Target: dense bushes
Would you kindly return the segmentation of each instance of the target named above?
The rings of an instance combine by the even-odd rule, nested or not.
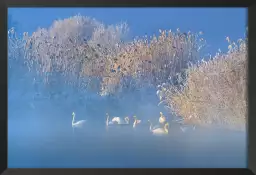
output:
[[[204,42],[198,35],[189,33],[160,31],[160,36],[144,37],[136,39],[132,42],[124,42],[124,38],[128,31],[127,24],[123,23],[119,25],[106,26],[94,19],[78,15],[64,20],[55,21],[49,29],[39,29],[30,36],[24,35],[24,39],[26,43],[26,57],[29,68],[33,68],[45,76],[48,82],[50,77],[57,73],[65,76],[65,80],[77,84],[87,84],[81,88],[85,88],[96,83],[89,81],[97,79],[100,81],[102,94],[111,94],[120,92],[124,89],[146,85],[145,84],[157,86],[156,85],[165,81],[165,80],[186,68],[188,62],[193,62],[199,58],[199,49],[203,46]]]
[[[212,125],[222,126],[234,129],[245,130],[246,124],[248,102],[247,101],[247,38],[244,40],[240,39],[237,43],[231,43],[227,37],[229,44],[229,52],[226,54],[218,54],[211,60],[206,62],[202,62],[196,65],[191,65],[188,70],[186,84],[180,89],[170,86],[168,90],[165,91],[165,98],[167,103],[176,113],[184,118],[187,123],[207,126]]]
[[[180,115],[189,123],[205,125],[218,124],[240,128],[244,127],[247,105],[246,83],[247,61],[247,40],[240,40],[238,44],[230,44],[228,53],[216,55],[216,57],[206,62],[197,63],[200,60],[201,50],[204,46],[205,42],[200,33],[181,33],[178,28],[176,32],[159,30],[159,35],[139,37],[130,42],[125,40],[128,31],[128,27],[126,23],[107,26],[94,19],[78,15],[62,20],[54,21],[51,27],[47,29],[40,28],[30,36],[26,33],[24,33],[23,39],[9,39],[9,57],[16,58],[23,57],[28,68],[44,78],[46,84],[55,86],[53,82],[62,80],[66,83],[71,84],[78,88],[85,90],[91,90],[102,95],[116,95],[125,91],[147,86],[156,88],[160,84],[166,83],[164,94],[164,99],[167,105],[173,110],[176,115]],[[13,31],[10,31],[10,35],[14,35]]]

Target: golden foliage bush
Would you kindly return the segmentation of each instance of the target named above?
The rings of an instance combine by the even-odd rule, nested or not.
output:
[[[132,42],[123,42],[123,37],[128,33],[128,27],[126,23],[122,23],[118,25],[113,25],[107,26],[91,18],[78,15],[62,20],[54,21],[51,27],[47,29],[41,28],[29,36],[25,32],[24,37],[27,63],[30,69],[34,68],[38,72],[44,75],[49,81],[49,77],[54,71],[70,79],[67,81],[78,81],[82,77],[97,77],[101,83],[103,94],[112,94],[118,92],[117,89],[122,90],[123,87],[127,87],[131,85],[131,81],[127,81],[127,77],[131,77],[136,80],[136,86],[143,86],[141,82],[156,86],[175,74],[186,68],[188,62],[192,62],[198,59],[200,54],[200,48],[205,44],[198,34],[176,32],[166,31],[161,31],[159,36],[144,37],[136,39]]]
[[[128,76],[138,80],[136,81],[142,83],[148,82],[148,84],[156,86],[161,83],[165,82],[168,78],[173,76],[180,72],[184,69],[186,69],[189,62],[195,62],[199,58],[200,54],[200,48],[204,46],[204,41],[199,35],[195,34],[187,33],[189,34],[179,32],[175,33],[160,30],[160,34],[158,37],[154,36],[149,39],[146,37],[139,39],[134,40],[132,43],[128,43],[123,47],[119,53],[111,58],[113,64],[107,64],[112,67],[106,67],[107,70],[114,69],[115,73],[109,74],[113,80]],[[117,84],[120,82],[115,80]]]
[[[25,49],[26,52],[25,57],[28,67],[35,70],[47,78],[53,73],[57,72],[73,83],[78,82],[81,77],[88,76],[96,77],[104,75],[105,60],[109,55],[114,53],[118,43],[121,42],[122,37],[128,29],[126,23],[114,26],[106,26],[92,18],[77,15],[63,20],[58,20],[54,21],[51,27],[47,29],[44,28],[40,28],[30,36],[26,33],[24,33]]]
[[[182,116],[185,120],[186,123],[207,126],[213,125],[218,126],[240,130],[245,130],[246,126],[247,110],[248,105],[247,96],[247,46],[247,38],[238,41],[238,43],[230,42],[229,38],[226,39],[229,41],[229,52],[226,54],[217,54],[213,59],[206,62],[204,61],[196,65],[191,65],[188,70],[186,84],[180,89],[170,86],[166,92],[165,91],[167,105],[173,109],[177,115]]]

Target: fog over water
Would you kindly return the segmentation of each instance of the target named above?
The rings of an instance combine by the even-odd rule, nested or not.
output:
[[[216,129],[201,128],[197,127],[195,131],[190,131],[183,134],[177,124],[170,122],[169,136],[153,136],[149,131],[149,126],[146,121],[150,119],[153,123],[157,122],[160,110],[171,119],[172,118],[164,108],[157,106],[158,100],[154,89],[147,91],[142,90],[127,94],[118,100],[100,96],[96,94],[89,93],[80,95],[69,87],[62,87],[62,91],[67,91],[70,95],[66,98],[61,97],[53,99],[44,98],[42,94],[46,94],[47,90],[42,86],[41,94],[34,98],[35,93],[31,78],[28,73],[25,78],[14,81],[9,78],[8,101],[8,166],[11,168],[47,168],[68,167],[72,168],[101,167],[118,167],[122,168],[143,167],[159,168],[164,167],[181,168],[186,167],[207,167],[211,168],[218,167],[246,167],[246,134],[242,132],[238,132]],[[135,115],[144,122],[135,129],[131,125],[125,126],[106,128],[105,124],[106,116],[106,111],[112,116],[131,116]],[[80,129],[77,128],[73,130],[71,124],[73,111],[76,112],[76,116],[77,120],[87,120],[84,128]],[[82,95],[85,98],[79,100]]]

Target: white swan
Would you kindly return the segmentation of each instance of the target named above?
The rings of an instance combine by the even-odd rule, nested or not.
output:
[[[163,128],[159,128],[153,129],[152,123],[148,120],[148,121],[150,124],[150,130],[153,134],[154,135],[167,135],[169,131],[169,123],[166,123]]]
[[[161,102],[163,98],[164,100],[164,94],[165,96],[164,92],[168,89],[166,89],[166,85],[164,82],[162,85],[158,85],[157,87],[158,89],[156,93],[156,94],[158,97]]]
[[[124,119],[119,117],[114,117],[116,122],[118,122],[116,123],[120,125],[129,124],[129,117],[125,117]]]
[[[134,118],[133,128],[135,128],[137,124],[141,123],[141,120],[138,120],[136,116],[133,116]]]
[[[126,117],[123,119],[119,117],[113,117],[111,121],[110,122],[110,117],[108,113],[105,114],[107,115],[106,126],[108,126],[114,124],[118,125],[129,124],[129,117]]]
[[[160,124],[164,124],[166,121],[166,117],[164,116],[162,112],[160,112],[160,116],[159,121]]]
[[[108,113],[106,113],[107,118],[106,121],[106,126],[107,126],[117,123],[115,118],[113,118],[110,122],[110,117]]]
[[[161,101],[163,97],[163,94],[161,90],[157,90],[156,94],[160,100]]]
[[[85,124],[86,120],[75,121],[75,114],[73,111],[72,116],[72,127],[75,128],[79,128],[83,126]]]

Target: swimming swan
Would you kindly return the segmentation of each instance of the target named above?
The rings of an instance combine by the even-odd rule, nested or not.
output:
[[[115,118],[113,118],[110,122],[110,117],[108,113],[106,113],[107,118],[106,121],[106,126],[113,125],[111,124],[116,124],[117,123]]]
[[[87,120],[83,120],[77,121],[75,123],[75,114],[73,111],[72,116],[72,127],[75,128],[79,128],[83,126],[86,121]]]
[[[110,122],[110,117],[108,113],[106,113],[107,117],[106,123],[107,127],[108,125],[117,124],[118,125],[129,124],[129,117],[126,117],[123,119],[119,117],[113,117],[111,121]]]
[[[115,117],[115,121],[116,121],[118,125],[124,125],[129,124],[129,117],[125,117],[124,119],[119,117]]]
[[[167,135],[169,131],[169,123],[166,123],[163,128],[159,128],[155,129],[152,128],[152,124],[148,119],[148,121],[150,124],[150,131],[155,135]]]
[[[83,127],[84,123],[85,125],[86,120],[82,120],[75,122],[75,114],[73,111],[72,116],[72,122],[73,134],[74,132],[74,128],[79,128]]]

